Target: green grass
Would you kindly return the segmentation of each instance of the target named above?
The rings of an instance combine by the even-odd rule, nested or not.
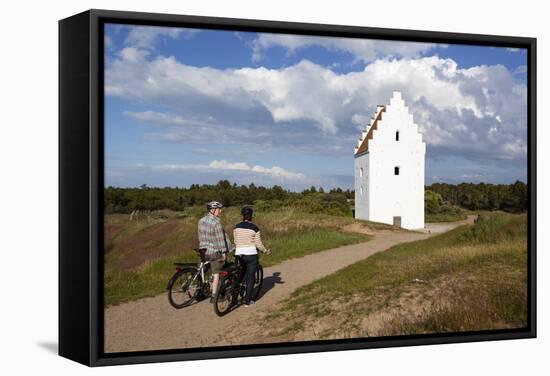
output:
[[[104,275],[104,305],[107,306],[146,297],[157,295],[164,291],[170,278],[176,272],[173,262],[197,262],[199,258],[189,252],[179,256],[166,257],[152,261],[142,266],[138,269],[129,271],[117,271],[106,267]]]
[[[116,304],[162,293],[166,287],[168,280],[175,271],[174,262],[198,262],[198,257],[190,252],[184,252],[182,255],[160,258],[140,266],[137,270],[123,271],[116,271],[112,269],[106,268],[104,281],[105,305]],[[326,249],[344,245],[368,241],[372,238],[367,235],[351,233],[342,233],[332,229],[317,228],[306,232],[293,231],[289,235],[264,243],[273,250],[273,255],[261,255],[261,262],[263,266],[270,266],[289,259],[299,257]]]
[[[462,220],[466,219],[467,215],[463,212],[454,212],[450,213],[445,213],[429,214],[425,214],[425,222],[429,223],[446,222],[453,222]]]
[[[365,242],[373,238],[364,234],[339,232],[338,230],[327,228],[313,228],[307,229],[303,229],[290,231],[282,235],[264,242],[266,247],[272,249],[272,255],[261,255],[261,262],[263,266],[271,266],[286,260],[303,256],[320,251],[346,245]]]
[[[390,307],[400,307],[405,291],[420,297],[419,301],[424,303],[432,299],[433,307],[418,317],[410,314],[394,315],[393,319],[378,331],[378,335],[389,335],[449,331],[493,329],[503,327],[521,327],[526,325],[526,290],[527,232],[526,215],[514,215],[498,213],[483,213],[474,226],[463,226],[446,233],[424,240],[398,245],[384,252],[379,253],[295,291],[285,303],[280,311],[272,313],[271,318],[283,317],[282,326],[292,325],[292,317],[299,317],[312,325],[321,318],[328,320],[329,330],[325,329],[326,336],[337,335],[347,328],[352,328],[357,335],[369,335],[356,328],[366,316],[387,313]],[[425,284],[414,284],[415,280],[425,281]],[[444,300],[449,304],[440,304]]]

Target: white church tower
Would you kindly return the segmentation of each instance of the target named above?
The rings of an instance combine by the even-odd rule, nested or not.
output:
[[[394,91],[389,105],[379,105],[369,125],[364,129],[355,149],[355,218],[400,226],[407,229],[419,229],[424,227],[424,190],[425,146],[422,136],[408,111],[400,92]]]

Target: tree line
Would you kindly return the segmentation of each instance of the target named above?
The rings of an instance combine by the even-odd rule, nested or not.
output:
[[[203,205],[210,201],[220,201],[226,206],[233,206],[252,205],[266,209],[287,206],[303,207],[304,210],[312,212],[340,213],[347,212],[351,213],[349,202],[354,196],[354,192],[348,189],[334,188],[327,192],[321,187],[317,188],[313,186],[300,192],[293,192],[276,185],[269,187],[257,186],[252,183],[248,185],[238,185],[227,180],[221,180],[216,184],[192,184],[189,188],[177,187],[149,187],[145,184],[138,188],[126,188],[108,187],[104,189],[104,209],[106,213],[130,213],[136,210],[154,210],[167,209],[182,211],[189,207]]]
[[[463,183],[455,185],[446,183],[435,183],[426,187],[426,190],[440,195],[444,203],[460,207],[471,210],[501,210],[509,212],[525,212],[528,208],[528,189],[527,184],[518,180],[514,184]],[[435,196],[430,196],[433,202]]]
[[[138,188],[126,188],[108,187],[104,189],[104,213],[130,213],[136,210],[154,210],[167,209],[181,211],[193,206],[200,206],[214,200],[222,202],[226,206],[253,205],[259,209],[268,209],[286,206],[293,206],[308,212],[320,212],[329,214],[352,215],[354,191],[349,189],[334,188],[328,191],[313,186],[300,192],[293,192],[276,185],[269,187],[257,186],[252,183],[248,185],[238,185],[227,180],[221,180],[216,184],[193,184],[189,187],[167,187],[161,188],[144,185]],[[436,183],[426,187],[427,191],[433,192],[435,196],[430,193],[426,194],[426,205],[450,205],[473,210],[502,210],[512,212],[526,211],[528,206],[528,192],[527,185],[519,180],[512,184],[462,183],[457,185],[442,183]]]

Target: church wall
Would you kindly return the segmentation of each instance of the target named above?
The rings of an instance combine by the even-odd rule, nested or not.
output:
[[[369,186],[370,177],[369,164],[369,154],[367,153],[355,158],[354,166],[355,176],[355,217],[359,219],[369,219],[369,201],[368,197],[370,189]],[[364,171],[361,177],[361,167]]]

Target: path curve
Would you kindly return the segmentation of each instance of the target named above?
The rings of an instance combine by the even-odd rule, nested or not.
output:
[[[368,242],[340,247],[319,252],[296,259],[292,259],[264,269],[264,280],[261,297],[252,308],[240,307],[221,318],[216,315],[208,301],[203,301],[178,311],[168,304],[166,293],[106,308],[104,312],[104,336],[105,352],[119,352],[217,346],[234,344],[235,338],[240,338],[239,331],[246,331],[245,322],[255,319],[289,296],[297,288],[336,271],[376,253],[387,249],[397,244],[424,239],[435,234],[443,232],[467,223],[473,223],[475,216],[469,216],[467,220],[449,223],[426,224],[426,228],[423,233],[382,231],[376,234],[372,240]],[[231,339],[225,339],[223,334],[228,332],[232,334]]]

